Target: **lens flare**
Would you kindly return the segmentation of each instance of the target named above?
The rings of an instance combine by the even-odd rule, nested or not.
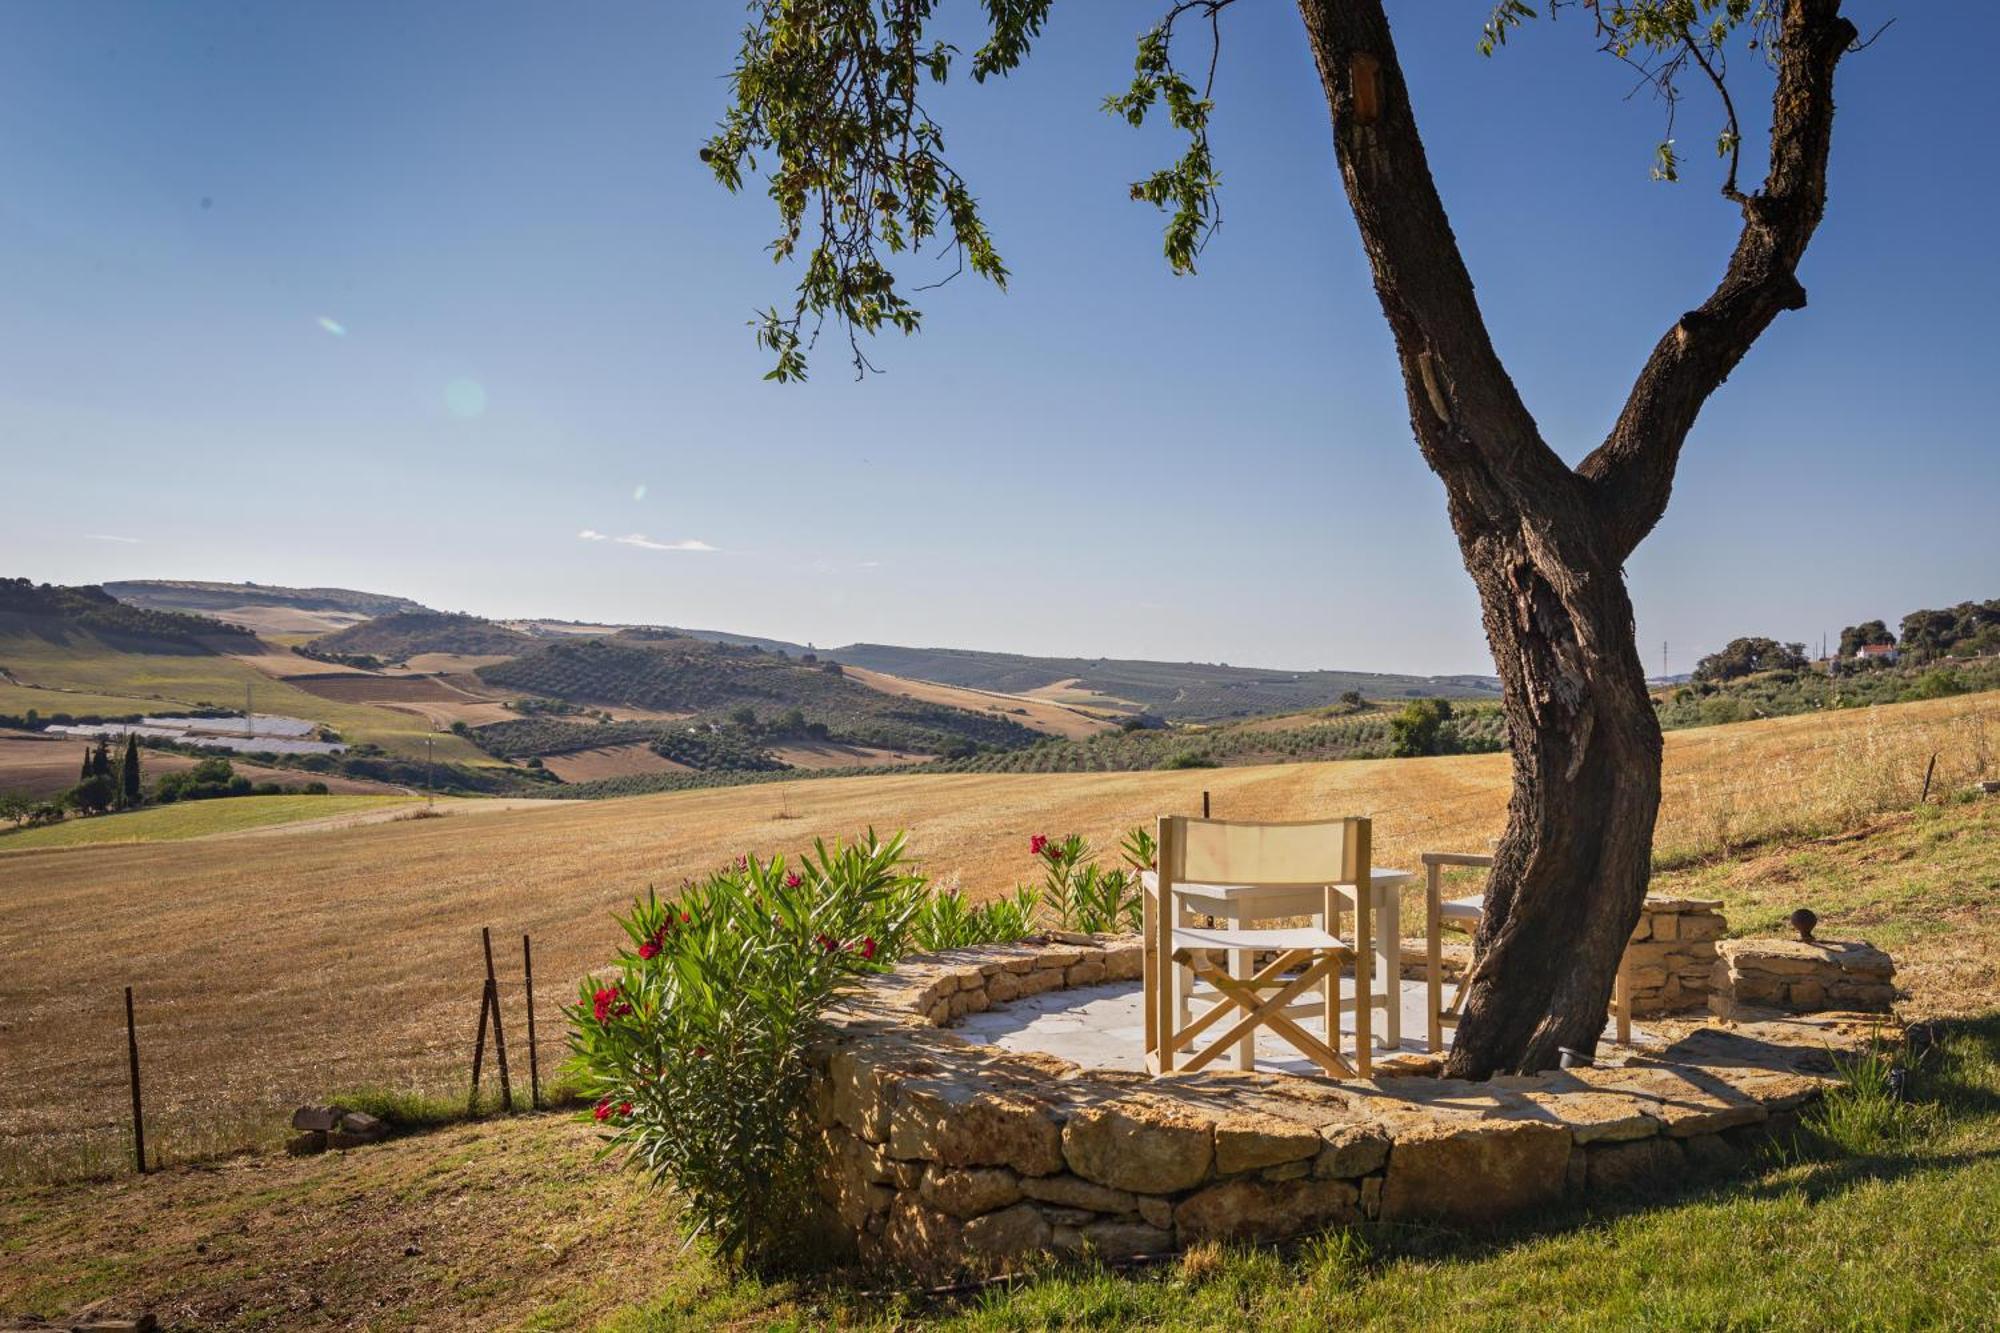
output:
[[[322,315],[316,318],[316,323],[326,332],[337,337],[345,337],[348,331],[344,325],[330,317]]]
[[[642,483],[636,486],[633,492],[633,501],[643,501],[647,493],[647,488],[646,484]]]
[[[479,417],[487,408],[487,394],[482,384],[472,379],[456,379],[445,385],[444,399],[447,409],[455,416],[467,419]]]

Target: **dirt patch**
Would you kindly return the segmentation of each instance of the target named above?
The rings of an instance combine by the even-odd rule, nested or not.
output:
[[[471,674],[481,667],[512,659],[506,654],[493,655],[436,652],[413,655],[403,665],[414,673],[450,675],[476,680]]]
[[[543,766],[565,782],[584,782],[631,775],[675,771],[692,771],[689,766],[658,755],[644,742],[545,756]]]
[[[423,717],[440,729],[447,729],[455,722],[463,722],[473,727],[512,720],[520,716],[497,702],[461,699],[448,702],[428,702],[376,701],[379,707]]]
[[[880,748],[830,743],[809,743],[773,747],[771,752],[779,759],[795,768],[811,770],[928,762],[936,756]]]
[[[262,645],[262,651],[255,653],[233,653],[228,655],[238,662],[274,679],[283,680],[303,674],[316,676],[325,675],[366,675],[359,669],[332,663],[323,663],[291,651],[283,646]]]
[[[202,609],[191,613],[242,626],[261,634],[302,634],[316,636],[346,628],[364,621],[370,617],[348,612],[313,610],[284,606],[250,605],[223,609]]]
[[[896,695],[976,712],[996,712],[1036,731],[1069,739],[1080,739],[1112,729],[1114,724],[1059,703],[1026,695],[995,693],[910,679],[853,667],[843,667],[846,677],[885,694]]]

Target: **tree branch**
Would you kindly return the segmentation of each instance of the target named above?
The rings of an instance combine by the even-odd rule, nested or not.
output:
[[[1449,483],[1465,482],[1490,523],[1585,499],[1576,477],[1545,442],[1491,343],[1471,282],[1427,163],[1381,0],[1298,0],[1333,118],[1335,143],[1343,180],[1373,274],[1377,296],[1394,335],[1418,443],[1431,467]]]
[[[1599,496],[1605,527],[1621,554],[1629,553],[1657,523],[1668,502],[1680,450],[1701,408],[1779,313],[1807,303],[1795,271],[1824,212],[1832,122],[1834,67],[1859,34],[1839,12],[1841,0],[1787,0],[1778,41],[1769,171],[1763,189],[1740,202],[1745,223],[1723,278],[1702,306],[1683,315],[1655,346],[1608,438],[1577,469]]]

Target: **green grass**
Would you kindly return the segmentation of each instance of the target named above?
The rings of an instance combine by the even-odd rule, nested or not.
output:
[[[401,795],[278,795],[231,797],[181,803],[86,818],[71,818],[58,824],[0,833],[0,853],[28,849],[114,843],[174,841],[419,803],[421,798]]]
[[[122,651],[79,631],[60,644],[28,634],[0,636],[0,661],[20,684],[0,684],[0,713],[21,715],[33,707],[45,718],[55,713],[118,715],[204,705],[241,709],[247,685],[253,689],[256,710],[313,720],[334,727],[349,744],[371,743],[406,760],[425,758],[425,737],[431,737],[440,763],[490,765],[497,762],[458,735],[434,732],[425,718],[391,709],[322,698],[273,678],[230,657],[204,653],[139,653]],[[302,672],[314,665],[301,659]]]

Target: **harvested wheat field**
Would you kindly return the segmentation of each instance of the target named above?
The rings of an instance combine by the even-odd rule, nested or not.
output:
[[[1035,730],[1068,739],[1080,739],[1112,729],[1113,723],[1058,702],[1026,695],[1007,694],[926,682],[848,666],[842,669],[848,678],[881,692],[978,712],[997,710],[1014,721]]]
[[[660,755],[644,742],[543,756],[544,767],[566,783],[584,782],[637,774],[679,771],[691,771],[690,766]]]
[[[890,775],[703,790],[524,811],[160,845],[33,851],[0,857],[0,1108],[0,1174],[38,1174],[121,1152],[126,1111],[121,986],[135,986],[155,1139],[170,1159],[275,1136],[285,1107],[368,1083],[443,1090],[462,1086],[480,993],[479,927],[493,927],[510,1025],[520,1024],[519,939],[533,933],[544,1050],[552,1059],[560,1046],[557,1007],[622,938],[610,916],[650,883],[667,888],[742,851],[766,855],[864,831],[905,829],[931,875],[985,896],[1029,877],[1028,835],[1080,831],[1107,848],[1122,830],[1163,812],[1198,810],[1206,788],[1218,815],[1277,819],[1351,812],[1375,817],[1378,862],[1405,865],[1424,848],[1482,849],[1501,826],[1509,780],[1505,755],[1161,772],[1045,775]],[[2000,732],[2000,701],[1988,695],[1670,734],[1660,850],[1671,861],[1698,865],[1703,853],[1749,840],[1817,837],[1914,804],[1931,754],[1940,790],[1962,789],[1975,773],[1992,774]]]
[[[807,771],[820,771],[832,769],[931,762],[936,756],[875,747],[828,742],[788,744],[772,747],[771,752],[775,757],[794,768]]]

